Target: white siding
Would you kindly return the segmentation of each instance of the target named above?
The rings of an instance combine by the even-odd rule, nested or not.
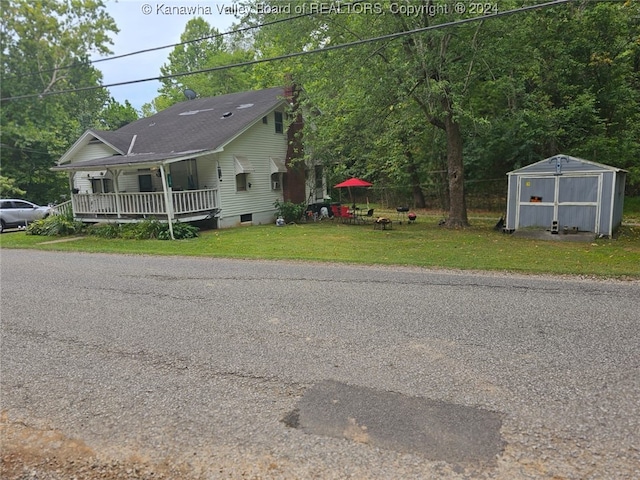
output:
[[[117,153],[116,151],[106,145],[102,143],[91,143],[93,144],[88,144],[81,148],[79,151],[70,161],[71,164],[79,162],[98,158],[107,157],[111,156]]]
[[[91,143],[87,142],[85,145],[81,147],[76,155],[71,158],[70,163],[72,164],[82,161],[111,156],[117,153],[117,152],[108,146],[102,143]],[[95,175],[97,172],[84,171],[80,171],[75,173],[73,181],[73,188],[77,188],[80,193],[92,193],[92,190],[90,177]]]
[[[274,220],[275,209],[274,204],[276,200],[282,200],[282,190],[272,190],[270,156],[285,160],[287,148],[287,138],[286,134],[275,133],[273,113],[269,117],[267,125],[260,120],[240,137],[226,146],[224,152],[217,155],[222,171],[222,181],[219,187],[221,212],[219,226],[223,228],[239,225],[241,214],[252,214],[252,224],[269,223]],[[255,170],[247,175],[247,181],[252,186],[245,191],[236,191],[234,155],[241,155],[248,158]]]

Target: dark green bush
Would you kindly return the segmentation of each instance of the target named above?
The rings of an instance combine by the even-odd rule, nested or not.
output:
[[[288,201],[284,202],[276,201],[274,204],[277,210],[277,216],[281,216],[285,221],[286,223],[297,222],[301,219],[303,215],[306,208],[305,203],[298,204]]]
[[[83,223],[74,220],[72,215],[49,215],[48,217],[35,221],[29,224],[26,230],[26,235],[59,236],[67,236],[81,233],[84,231],[85,227]]]
[[[185,223],[175,222],[173,226],[174,239],[181,239],[196,238],[198,235],[199,228],[189,224]],[[158,235],[158,239],[167,240],[171,239],[169,230],[167,225],[165,225],[165,229]]]
[[[121,232],[120,225],[113,223],[98,223],[92,225],[88,227],[87,232],[90,235],[97,236],[103,238],[120,238]]]
[[[169,240],[171,237],[168,224],[160,222],[156,220],[146,220],[142,222],[126,224],[115,224],[109,223],[101,224],[97,224],[89,228],[89,234],[98,236],[104,238],[116,238],[142,240],[151,239]],[[179,239],[194,238],[198,236],[198,228],[186,223],[175,222],[173,225],[174,235],[174,239]]]

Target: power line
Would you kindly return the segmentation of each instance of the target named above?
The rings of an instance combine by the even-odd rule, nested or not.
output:
[[[222,32],[215,34],[181,42],[131,52],[127,53],[89,61],[88,64],[92,65],[98,63],[114,60],[174,47],[181,46],[230,35],[277,24],[282,23],[317,14],[323,12],[315,12],[311,12],[287,17],[256,25],[249,26],[226,32]],[[35,72],[14,75],[10,77],[14,79],[35,76],[44,73],[48,73],[56,71],[84,67],[86,64],[73,63],[62,67],[39,70]],[[357,0],[348,4],[341,5],[341,7],[345,7],[361,3],[364,0]]]
[[[85,87],[35,94],[31,94],[0,98],[0,101],[5,101],[49,96],[69,93],[73,93],[147,82],[152,81],[159,81],[167,79],[244,67],[269,62],[285,60],[302,56],[326,52],[386,40],[390,40],[425,32],[490,19],[504,17],[523,12],[565,4],[574,0],[555,0],[550,2],[519,8],[493,14],[457,20],[431,26],[423,27],[417,29],[389,34],[311,50],[296,52],[279,56],[252,60],[240,63],[220,66],[189,72],[184,72],[155,77],[119,82],[103,85]]]

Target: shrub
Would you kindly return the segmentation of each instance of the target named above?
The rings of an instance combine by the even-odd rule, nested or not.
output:
[[[99,224],[94,224],[88,227],[87,232],[90,235],[97,236],[103,238],[119,238],[121,234],[120,225],[112,223],[97,223]]]
[[[276,201],[274,204],[277,210],[277,216],[281,216],[285,221],[287,223],[295,222],[299,221],[302,217],[304,213],[306,207],[304,203],[298,204],[288,201],[284,202]]]
[[[82,233],[85,227],[83,223],[74,220],[72,214],[66,215],[49,215],[48,217],[35,221],[28,225],[26,230],[26,234],[31,235],[54,236],[67,236]]]
[[[101,224],[97,224],[89,228],[89,234],[105,238],[116,238],[142,240],[151,239],[169,240],[171,237],[168,224],[160,222],[156,220],[146,220],[142,222],[127,224],[115,224],[109,223]],[[198,236],[198,228],[189,224],[176,222],[173,224],[174,238],[178,239],[194,238]]]
[[[157,239],[163,230],[168,229],[167,224],[162,224],[158,221],[154,219],[150,219],[137,223],[125,224],[121,225],[121,238],[128,239],[142,240],[147,239]]]
[[[173,226],[174,239],[181,239],[196,238],[198,235],[199,228],[189,224],[185,223],[175,222]],[[167,240],[171,238],[169,230],[167,225],[165,225],[165,229],[158,235],[158,239]]]

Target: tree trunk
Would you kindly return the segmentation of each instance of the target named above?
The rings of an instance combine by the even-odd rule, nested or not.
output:
[[[444,123],[447,141],[447,161],[449,192],[449,216],[445,223],[446,227],[469,227],[466,205],[464,187],[463,141],[459,123],[453,119],[453,114],[450,100],[445,97],[442,102],[445,113]]]

